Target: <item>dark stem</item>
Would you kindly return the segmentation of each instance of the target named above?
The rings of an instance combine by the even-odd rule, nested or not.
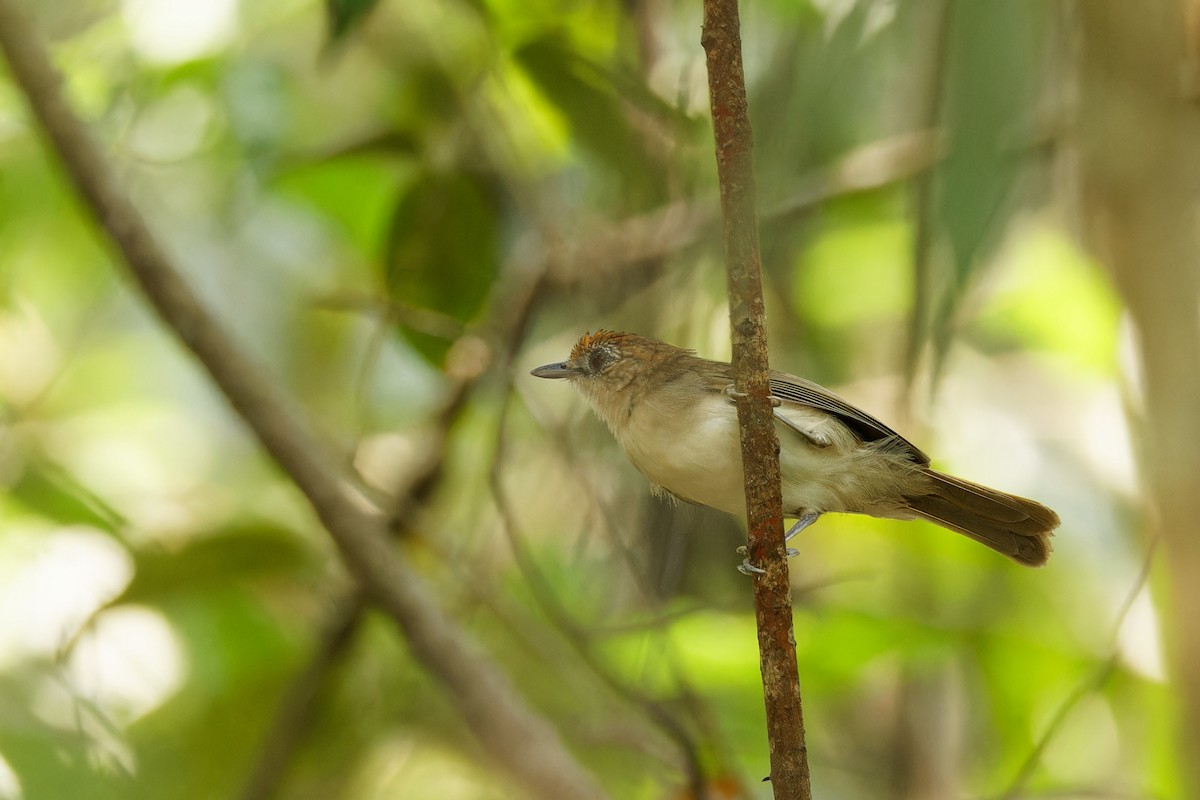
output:
[[[706,53],[721,199],[731,321],[733,367],[737,389],[743,394],[737,402],[746,488],[749,560],[766,571],[753,577],[757,629],[766,710],[772,782],[776,799],[811,800],[811,791],[794,640],[790,588],[783,535],[778,439],[774,426],[770,394],[764,307],[753,170],[752,143],[742,59],[737,0],[705,0],[702,43]]]

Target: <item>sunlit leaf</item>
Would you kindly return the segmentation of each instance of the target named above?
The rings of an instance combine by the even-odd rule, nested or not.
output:
[[[388,224],[389,203],[395,195],[398,176],[402,170],[392,160],[373,155],[330,159],[298,166],[280,175],[275,183],[278,190],[311,206],[328,219],[335,220],[346,234],[351,244],[365,256],[373,253]]]
[[[19,480],[7,490],[9,495],[33,511],[48,519],[64,525],[82,524],[115,533],[123,522],[117,512],[80,484],[67,472],[51,465],[37,462],[29,462],[25,467]]]
[[[108,738],[108,748],[97,745],[104,737],[91,737],[83,732],[85,724],[90,730],[103,724],[81,699],[76,723],[70,727],[52,722],[28,708],[29,697],[47,693],[45,674],[32,669],[30,664],[7,669],[0,679],[0,754],[6,767],[20,784],[20,794],[5,794],[9,797],[38,798],[72,797],[82,800],[116,800],[138,793],[132,773],[127,771],[121,745]],[[55,694],[58,702],[71,701],[64,687]]]
[[[1102,374],[1110,374],[1115,369],[1121,305],[1099,268],[1088,261],[1070,241],[1050,230],[1042,230],[1024,235],[1005,260],[1007,268],[1002,281],[979,316],[978,326],[992,346],[1025,348],[1058,353],[1073,363]]]
[[[570,47],[561,37],[552,35],[532,41],[516,52],[515,57],[544,94],[568,122],[572,138],[578,145],[599,158],[622,177],[629,197],[634,202],[644,204],[661,196],[661,167],[648,151],[644,142],[634,130],[622,105],[628,95],[628,82],[619,80],[614,72]],[[618,91],[618,82],[626,89],[625,93]]]

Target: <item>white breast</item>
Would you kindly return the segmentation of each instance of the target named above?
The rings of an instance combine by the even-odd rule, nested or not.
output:
[[[618,439],[628,458],[650,481],[683,499],[740,515],[745,512],[743,478],[736,410],[728,399],[718,394],[711,394],[685,412],[646,400],[638,404],[618,434]]]

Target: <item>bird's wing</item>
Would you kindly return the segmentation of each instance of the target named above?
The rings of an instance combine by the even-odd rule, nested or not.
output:
[[[850,404],[832,392],[811,381],[784,373],[772,370],[770,380],[771,393],[785,403],[794,403],[830,414],[846,426],[864,442],[874,442],[885,441],[911,456],[914,461],[926,466],[931,460],[922,451],[895,431],[877,419]],[[798,429],[783,411],[777,409],[776,416],[780,421],[807,436],[806,431]]]

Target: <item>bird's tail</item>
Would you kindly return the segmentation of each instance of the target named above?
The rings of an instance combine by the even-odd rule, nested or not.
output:
[[[927,493],[906,497],[909,508],[919,517],[964,535],[1024,565],[1039,566],[1046,564],[1052,550],[1050,539],[1059,523],[1059,517],[1053,510],[1035,501],[1001,492],[948,475],[927,469],[926,473],[929,480]]]

